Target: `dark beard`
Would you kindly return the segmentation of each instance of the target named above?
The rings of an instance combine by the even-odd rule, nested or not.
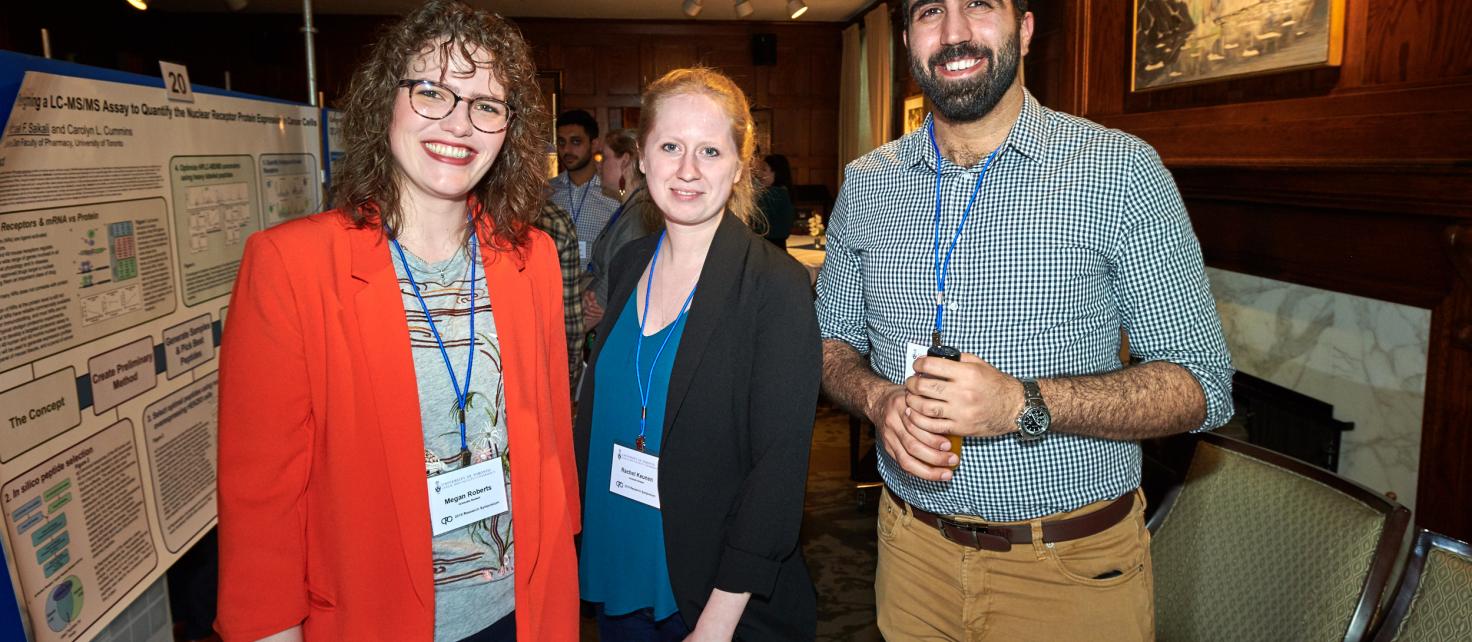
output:
[[[560,157],[558,161],[562,163],[562,169],[566,171],[579,171],[588,165],[592,158],[592,153],[587,156],[578,158],[581,162],[575,164],[567,162],[563,162],[566,157]]]
[[[930,57],[927,65],[922,66],[914,55],[910,55],[911,73],[944,120],[958,123],[973,122],[987,115],[997,104],[1016,79],[1020,56],[1019,41],[1015,33],[1002,47],[1000,57],[992,49],[968,43],[963,43],[946,47]],[[933,70],[949,61],[967,58],[985,59],[987,66],[985,73],[966,80],[956,82],[942,81]]]

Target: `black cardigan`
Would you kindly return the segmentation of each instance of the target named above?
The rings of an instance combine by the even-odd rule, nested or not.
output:
[[[812,430],[821,373],[821,346],[807,272],[791,257],[756,235],[737,219],[725,213],[708,251],[672,369],[661,443],[659,487],[670,581],[682,616],[693,629],[713,589],[753,593],[735,633],[742,640],[813,640],[816,627],[816,592],[798,547]],[[632,242],[618,253],[610,269],[610,298],[584,378],[574,436],[580,478],[585,495],[589,487],[586,477],[598,354],[654,253],[658,234]],[[597,480],[593,492],[606,492],[607,480]]]

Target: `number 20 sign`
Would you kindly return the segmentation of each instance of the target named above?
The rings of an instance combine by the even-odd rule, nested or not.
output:
[[[183,102],[195,102],[188,76],[187,68],[183,65],[168,62],[160,61],[161,74],[165,83],[166,93],[169,100]]]

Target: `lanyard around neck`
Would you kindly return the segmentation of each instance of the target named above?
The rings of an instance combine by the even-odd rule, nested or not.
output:
[[[457,402],[459,433],[461,446],[460,457],[462,467],[470,463],[470,453],[468,446],[466,423],[466,407],[469,395],[475,350],[475,338],[476,294],[475,289],[477,254],[478,245],[476,235],[473,230],[470,236],[470,278],[469,289],[470,319],[469,323],[470,337],[463,392],[450,361],[445,344],[441,337],[402,248],[396,239],[390,233],[390,240],[400,259],[402,266],[434,337],[452,382]]]
[[[648,280],[646,284],[645,301],[642,316],[639,321],[639,335],[636,343],[635,368],[641,403],[640,428],[635,444],[637,450],[644,451],[649,397],[653,387],[654,373],[660,358],[671,337],[675,334],[676,326],[683,318],[690,304],[698,282],[692,287],[675,320],[668,325],[669,332],[664,337],[649,369],[647,379],[640,367],[645,326],[648,318],[653,283],[655,278],[658,256],[665,237],[665,232],[661,231],[650,266]]]
[[[934,131],[933,119],[928,128],[929,139],[935,155],[935,195],[933,247],[933,259],[936,278],[936,289],[935,300],[936,308],[934,332],[932,338],[932,345],[940,346],[943,327],[944,295],[947,274],[951,257],[974,205],[989,167],[1001,148],[1000,146],[988,156],[980,171],[970,198],[942,261],[940,253],[941,189],[942,168],[945,161],[939,150]]]
[[[569,198],[569,206],[571,213],[574,226],[576,226],[580,218],[584,203],[591,188],[593,180],[592,178],[583,187],[583,193],[575,205],[573,202],[572,195],[578,188],[573,184],[571,176],[569,172],[568,176]]]

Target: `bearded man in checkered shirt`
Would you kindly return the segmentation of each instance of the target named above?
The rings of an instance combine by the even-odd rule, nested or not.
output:
[[[878,625],[887,640],[1153,640],[1153,590],[1137,439],[1219,427],[1231,416],[1231,365],[1194,232],[1172,179],[1151,147],[1133,136],[1042,107],[1024,88],[1017,71],[1034,29],[1026,0],[907,0],[904,33],[913,75],[934,108],[923,127],[850,163],[828,230],[828,255],[818,280],[818,314],[824,339],[824,388],[832,399],[876,425],[885,490],[879,511]],[[1133,365],[1120,364],[1121,330],[1127,334]],[[963,437],[958,453],[947,437]]]

